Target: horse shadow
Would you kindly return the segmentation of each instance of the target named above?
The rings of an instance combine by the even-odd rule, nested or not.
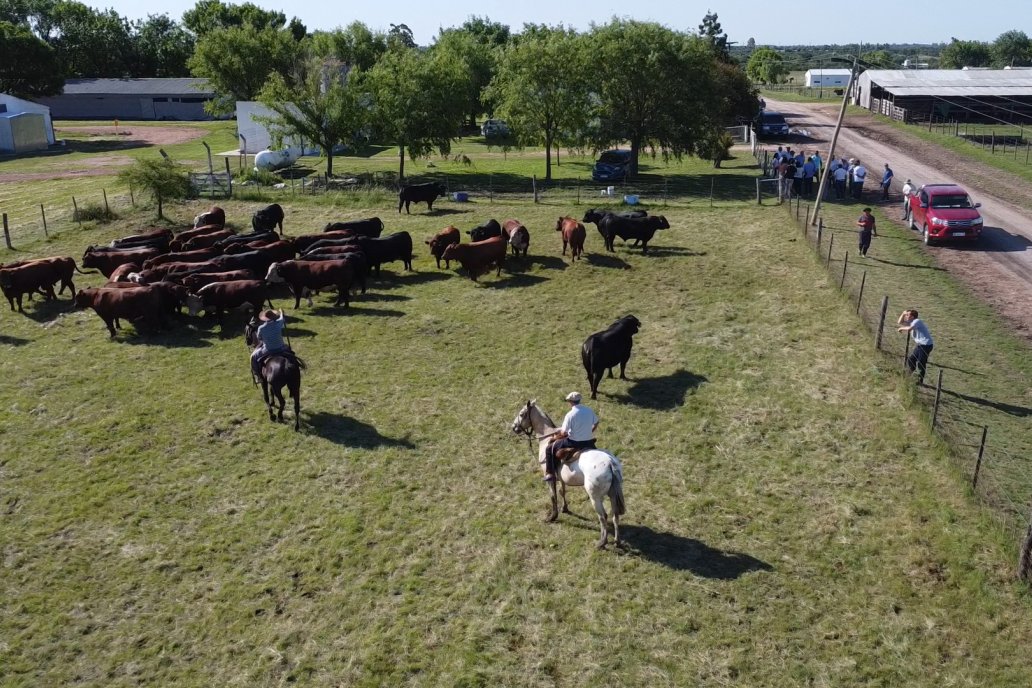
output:
[[[416,445],[406,437],[398,439],[383,436],[373,426],[350,417],[338,414],[319,412],[308,414],[308,425],[315,434],[336,444],[371,449],[381,447],[401,447],[407,449],[417,449]]]
[[[631,265],[622,259],[613,255],[593,253],[585,254],[585,260],[592,266],[609,268],[624,269],[631,269]]]
[[[5,344],[13,346],[22,346],[26,344],[30,343],[30,340],[8,335],[0,334],[0,344]]]
[[[621,525],[621,535],[629,548],[629,553],[660,564],[677,571],[687,571],[699,577],[717,580],[735,580],[747,573],[754,571],[774,571],[773,566],[748,554],[713,548],[698,540],[670,533],[656,531],[646,526],[636,525]]]
[[[618,394],[612,396],[619,401],[629,403],[638,407],[656,410],[670,410],[676,408],[684,403],[684,398],[689,390],[697,388],[709,380],[705,377],[680,368],[670,375],[648,378],[641,378],[634,382],[626,395]]]

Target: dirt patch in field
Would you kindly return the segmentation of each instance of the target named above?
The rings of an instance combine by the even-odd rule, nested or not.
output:
[[[133,127],[97,127],[61,126],[54,129],[59,138],[62,134],[137,141],[152,145],[168,145],[182,143],[201,138],[206,133],[203,129],[192,127],[163,127],[159,126]]]

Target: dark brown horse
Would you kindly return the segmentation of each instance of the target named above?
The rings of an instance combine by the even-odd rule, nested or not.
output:
[[[305,363],[291,352],[285,355],[280,353],[267,356],[261,366],[260,382],[271,421],[284,421],[285,399],[282,392],[283,386],[287,388],[294,402],[295,421],[294,428],[297,432],[300,428],[300,404],[301,370],[305,369]],[[245,328],[245,342],[252,351],[259,343],[257,332],[259,322],[253,317]],[[275,411],[274,400],[279,402],[278,417]],[[269,397],[271,388],[273,397]]]

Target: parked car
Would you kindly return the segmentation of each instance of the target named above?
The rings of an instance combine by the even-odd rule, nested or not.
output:
[[[481,134],[486,138],[501,138],[510,136],[510,130],[506,121],[497,119],[487,119],[481,127]]]
[[[929,245],[937,241],[955,240],[975,242],[979,239],[983,226],[983,219],[977,209],[982,204],[973,203],[966,191],[960,186],[952,184],[926,184],[910,197],[910,229],[920,229],[924,243]]]
[[[592,179],[597,182],[616,181],[625,181],[632,159],[632,151],[622,149],[613,149],[602,152],[592,169]]]
[[[763,110],[759,115],[756,122],[756,131],[758,137],[787,136],[790,132],[790,128],[785,118],[781,113]]]

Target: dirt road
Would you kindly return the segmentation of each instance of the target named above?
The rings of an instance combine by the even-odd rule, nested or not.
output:
[[[1032,340],[1032,221],[1029,209],[1021,207],[1030,203],[1030,184],[997,169],[961,158],[941,147],[900,131],[867,115],[847,115],[836,149],[836,157],[858,157],[869,170],[869,197],[874,198],[886,161],[894,171],[897,189],[909,177],[918,186],[927,183],[956,183],[966,188],[975,201],[982,204],[980,211],[985,221],[982,238],[978,247],[940,246],[929,249],[940,265],[963,281],[975,292],[1015,325],[1026,338]],[[767,108],[783,113],[794,129],[804,130],[825,158],[838,114],[838,105],[782,102],[767,99]],[[885,208],[889,216],[900,217],[891,209]],[[809,142],[792,146],[807,148]]]

